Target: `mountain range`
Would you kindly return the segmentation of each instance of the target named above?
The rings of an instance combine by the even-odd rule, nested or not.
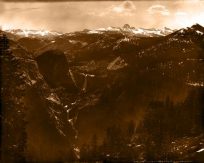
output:
[[[14,160],[23,161],[123,161],[127,162],[136,161],[168,160],[197,161],[203,161],[204,137],[203,131],[204,121],[203,117],[204,113],[204,27],[198,24],[178,30],[165,29],[147,29],[131,27],[127,24],[122,27],[112,27],[64,33],[29,30],[10,30],[0,31],[1,72],[2,115],[2,124],[4,133],[2,138],[4,145],[2,151],[4,161],[9,162]]]

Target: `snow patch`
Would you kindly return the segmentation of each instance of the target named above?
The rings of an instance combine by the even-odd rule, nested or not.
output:
[[[100,32],[96,30],[92,30],[87,32],[89,33],[87,34],[96,34],[100,33]]]
[[[118,57],[110,63],[107,67],[108,70],[116,70],[121,69],[127,66],[128,65],[124,60],[124,58],[123,60],[120,56]]]
[[[196,33],[202,35],[203,35],[203,32],[196,30]]]
[[[55,94],[51,93],[46,99],[53,102],[57,104],[60,104],[60,100],[59,99]]]
[[[195,151],[199,153],[204,151],[204,148],[201,149],[197,151]]]
[[[204,82],[191,82],[187,83],[187,85],[195,87],[204,87]]]

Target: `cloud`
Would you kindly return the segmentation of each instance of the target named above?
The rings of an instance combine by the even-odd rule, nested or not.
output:
[[[126,1],[117,6],[113,6],[111,9],[112,12],[119,13],[130,13],[128,14],[133,13],[135,13],[133,12],[137,9],[136,8],[132,1]]]
[[[188,13],[180,11],[178,11],[174,14],[177,16],[187,16],[188,14]]]
[[[193,3],[181,1],[184,3],[177,3],[173,1],[162,1],[158,2],[152,1],[142,1],[144,2],[136,1],[102,1],[100,2],[92,1],[90,2],[80,2],[42,3],[12,3],[0,2],[0,26],[15,28],[34,29],[40,29],[53,30],[61,32],[69,32],[81,30],[86,29],[94,29],[99,28],[113,26],[119,27],[125,24],[129,24],[134,27],[155,28],[161,28],[165,26],[178,29],[189,26],[193,24],[198,23],[204,26],[204,15],[203,13],[204,1],[200,1],[199,3]]]
[[[121,13],[124,12],[125,9],[123,7],[119,6],[116,6],[112,8],[112,11],[117,13]]]
[[[147,11],[150,13],[148,14],[160,14],[164,16],[166,16],[170,15],[170,13],[168,9],[167,10],[166,6],[160,5],[154,5],[150,7],[149,7]]]
[[[131,1],[127,1],[123,2],[119,4],[115,5],[111,5],[111,6],[106,8],[102,11],[98,12],[98,11],[93,12],[92,10],[89,14],[95,16],[93,15],[101,17],[106,16],[110,16],[110,17],[114,15],[127,16],[131,16],[135,13],[136,9],[136,8],[133,2]]]
[[[188,4],[192,5],[193,4],[197,4],[201,2],[203,0],[186,0],[185,3],[182,1],[176,1],[173,3],[178,4],[182,4],[180,5],[184,4]]]

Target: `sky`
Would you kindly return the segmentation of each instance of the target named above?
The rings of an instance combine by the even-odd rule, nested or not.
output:
[[[85,29],[90,29],[105,28],[110,26],[121,27],[125,24],[128,24],[137,28],[141,27],[146,28],[159,28],[168,27],[173,29],[177,29],[190,26],[196,23],[198,23],[204,26],[204,0],[178,0],[170,1],[172,0],[160,1],[156,0],[142,1],[129,1],[126,0],[122,1],[101,1],[73,2],[71,1],[63,2],[12,2],[0,1],[0,25],[2,29],[35,29],[48,30],[62,32],[68,32],[79,31]]]

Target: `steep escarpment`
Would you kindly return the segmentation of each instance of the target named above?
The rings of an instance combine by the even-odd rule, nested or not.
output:
[[[18,56],[15,52],[15,50],[10,50],[7,37],[1,34],[1,42],[6,43],[1,46],[1,94],[2,116],[1,118],[2,122],[2,142],[4,142],[1,150],[2,152],[2,158],[3,162],[24,161],[43,161],[70,160],[75,158],[74,147],[75,131],[67,120],[66,111],[57,95],[52,91],[40,73],[36,62],[33,58],[28,58],[29,53],[24,57]]]
[[[36,57],[36,60],[40,71],[47,83],[52,87],[61,87],[59,86],[66,87],[70,87],[70,89],[74,89],[74,86],[68,71],[69,69],[69,67],[67,59],[63,52],[62,52],[58,50],[51,50],[43,53]]]

